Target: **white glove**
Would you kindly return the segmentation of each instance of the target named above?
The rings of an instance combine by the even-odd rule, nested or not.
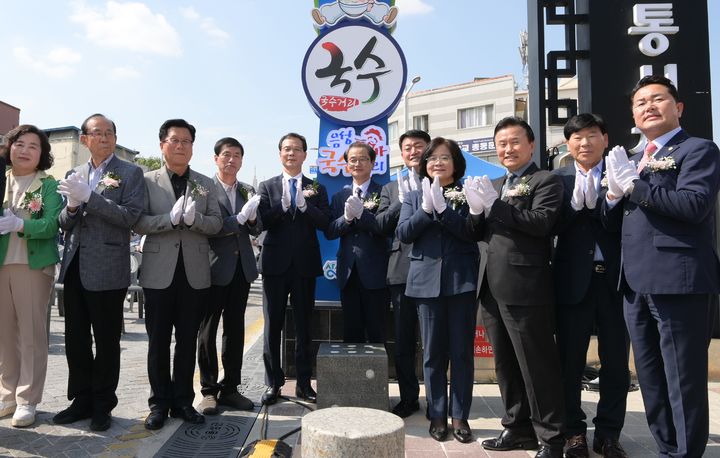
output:
[[[469,175],[465,180],[463,185],[463,189],[471,215],[478,215],[484,212],[484,207],[480,193],[479,186],[479,178],[472,179]]]
[[[291,205],[291,199],[289,187],[288,180],[282,179],[282,190],[281,203],[283,211],[287,212]]]
[[[588,209],[592,210],[596,208],[597,200],[598,196],[596,186],[594,180],[594,173],[588,173],[587,178],[587,188],[585,192],[585,205]]]
[[[436,175],[431,186],[432,203],[435,210],[438,214],[442,214],[445,210],[447,206],[443,192],[443,188],[440,186],[439,177]]]
[[[170,219],[173,226],[177,226],[180,222],[182,216],[184,200],[184,194],[176,201],[172,208],[170,212]]]
[[[612,160],[610,162],[616,182],[622,190],[624,194],[630,194],[633,189],[635,180],[639,179],[639,175],[637,171],[637,166],[630,161],[624,148],[620,146],[616,146],[610,151],[609,156]]]
[[[195,220],[196,212],[196,205],[192,195],[191,195],[186,198],[186,202],[185,209],[183,213],[183,220],[187,226],[192,226]]]
[[[252,222],[256,220],[257,209],[261,200],[260,195],[254,195],[245,203],[240,211],[236,217],[239,225],[245,224],[248,220]]]
[[[483,200],[483,204],[485,212],[489,212],[493,204],[499,197],[497,192],[494,188],[491,181],[487,175],[483,175],[480,181],[481,196]]]
[[[5,209],[2,217],[0,217],[0,234],[6,234],[10,232],[20,232],[23,230],[24,224],[23,220],[15,215],[10,209]]]
[[[422,201],[421,206],[424,211],[429,214],[432,214],[433,210],[433,203],[430,183],[427,177],[424,177],[421,182],[422,194]]]
[[[420,189],[421,189],[420,182],[420,178],[414,171],[414,169],[410,168],[409,167],[408,178],[409,189],[412,191],[416,191]]]
[[[88,201],[92,191],[89,185],[85,182],[80,174],[75,172],[65,179],[59,181],[58,189],[58,193],[66,197],[68,201],[68,206],[74,208],[80,206],[82,202],[86,202]]]
[[[406,195],[410,192],[409,180],[402,177],[401,171],[399,168],[396,173],[396,177],[398,186],[398,201],[402,204]]]
[[[577,211],[581,211],[585,204],[585,194],[583,186],[582,174],[576,170],[575,178],[575,182],[571,199],[570,204],[573,210]],[[588,177],[592,176],[588,173]]]
[[[345,208],[345,219],[349,222],[355,219],[359,219],[362,215],[364,208],[363,201],[358,197],[354,195],[350,195],[346,201]]]
[[[624,194],[622,189],[618,183],[614,171],[614,167],[610,164],[614,162],[612,158],[609,155],[606,160],[606,175],[608,183],[608,191],[606,195],[607,199],[611,200],[615,200],[621,198]]]
[[[303,193],[302,184],[302,179],[298,179],[296,186],[296,197],[295,201],[297,209],[304,213],[307,208],[305,197]]]

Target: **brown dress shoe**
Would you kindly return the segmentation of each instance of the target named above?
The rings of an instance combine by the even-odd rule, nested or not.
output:
[[[566,443],[565,458],[588,458],[589,454],[586,437],[584,434],[577,434],[567,439]]]

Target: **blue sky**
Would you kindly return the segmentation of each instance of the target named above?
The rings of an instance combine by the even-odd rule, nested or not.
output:
[[[277,139],[288,130],[305,134],[311,146],[316,146],[319,122],[305,98],[300,79],[301,60],[316,35],[310,17],[313,0],[261,0],[186,2],[172,0],[138,1],[29,1],[3,1],[0,41],[5,51],[0,76],[0,100],[22,109],[20,121],[46,128],[80,124],[90,113],[102,112],[114,119],[118,127],[118,142],[147,156],[159,156],[157,129],[168,118],[183,117],[198,128],[192,167],[206,174],[214,174],[212,144],[223,136],[237,137],[247,150],[240,178],[250,183],[255,167],[260,180],[278,174]],[[520,31],[526,28],[526,0],[487,1],[469,0],[396,0],[400,12],[394,36],[405,52],[409,76],[423,76],[413,90],[422,90],[511,73],[522,82],[518,45]],[[720,137],[720,28],[709,21],[713,82],[714,129],[716,140]],[[720,17],[720,4],[709,1],[709,17]]]

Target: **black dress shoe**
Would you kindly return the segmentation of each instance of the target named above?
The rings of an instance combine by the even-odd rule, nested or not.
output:
[[[90,425],[90,429],[93,431],[101,432],[109,429],[111,425],[111,418],[110,414],[103,412],[97,412],[92,415]]]
[[[509,429],[504,429],[498,438],[484,440],[481,445],[485,450],[506,451],[518,449],[527,450],[534,450],[538,448],[538,443],[534,431],[530,430],[518,430],[514,431]]]
[[[462,443],[470,443],[473,439],[472,432],[467,420],[460,420],[459,422],[453,419],[453,423],[452,432],[454,438],[458,441]]]
[[[60,412],[53,417],[53,422],[56,424],[69,424],[92,417],[92,407],[89,405],[83,405],[75,401],[73,401],[71,405],[66,409]]]
[[[593,443],[593,450],[597,453],[602,455],[606,458],[627,458],[628,456],[621,445],[617,439],[604,439],[594,438]]]
[[[270,405],[276,403],[279,396],[281,392],[281,388],[279,387],[272,386],[268,388],[262,396],[261,401],[263,405]]]
[[[196,424],[200,424],[205,422],[205,417],[197,411],[194,407],[190,406],[183,406],[178,408],[174,408],[170,410],[170,416],[174,418],[180,418],[189,423]]]
[[[305,386],[297,386],[295,392],[297,397],[301,399],[305,400],[311,403],[316,403],[317,394],[313,388],[309,385]]]
[[[149,430],[157,430],[163,427],[165,420],[167,417],[167,410],[151,410],[150,414],[146,418],[144,424],[145,428]]]
[[[448,432],[448,428],[447,423],[445,419],[432,419],[429,429],[429,433],[431,437],[437,441],[444,441],[447,436]]]
[[[558,449],[553,449],[547,446],[542,446],[538,451],[535,456],[535,458],[563,458],[563,452],[562,448]]]
[[[415,412],[419,410],[419,403],[417,399],[411,401],[406,401],[402,400],[392,409],[392,413],[402,418],[406,418],[410,416]]]
[[[585,434],[577,434],[567,439],[566,443],[565,458],[589,458],[589,453]]]

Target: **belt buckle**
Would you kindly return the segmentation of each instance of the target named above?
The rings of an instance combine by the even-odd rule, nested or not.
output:
[[[605,265],[601,264],[594,264],[594,272],[600,274],[604,274],[606,270]]]

